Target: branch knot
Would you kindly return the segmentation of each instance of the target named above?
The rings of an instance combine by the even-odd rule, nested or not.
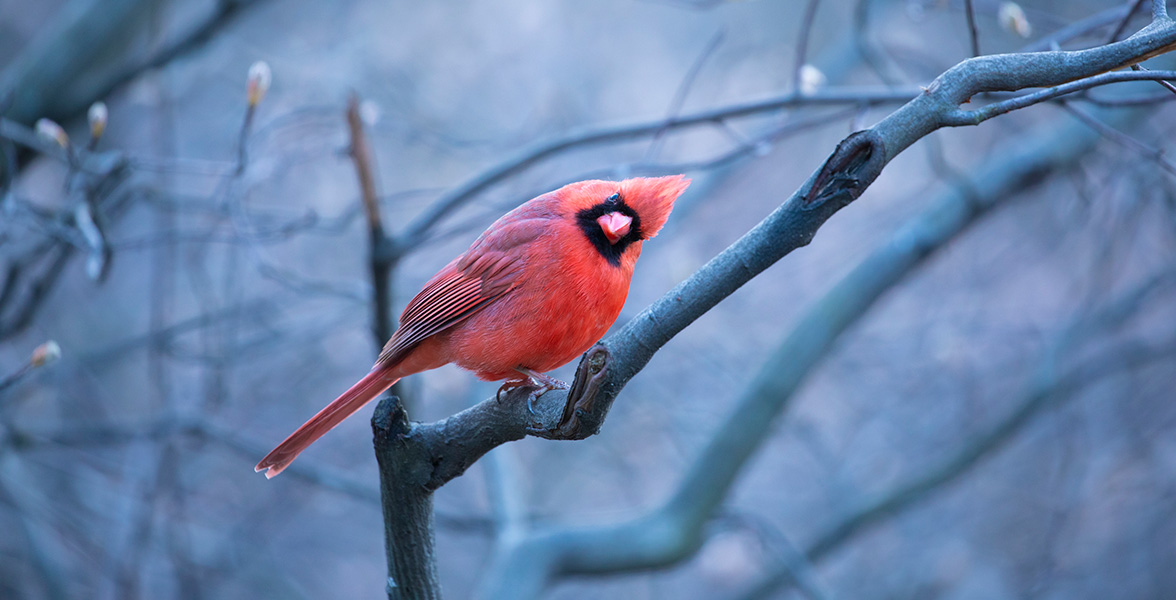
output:
[[[847,205],[861,195],[880,173],[886,161],[884,144],[880,136],[872,130],[854,132],[840,143],[821,168],[808,191],[801,199],[801,207],[806,210],[818,208],[834,200],[838,209]]]

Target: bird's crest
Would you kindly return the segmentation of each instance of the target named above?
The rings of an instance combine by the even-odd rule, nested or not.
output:
[[[627,179],[617,184],[622,198],[637,212],[641,220],[642,238],[647,239],[653,238],[665,224],[673,207],[674,203],[690,184],[691,180],[682,175],[647,178],[643,177]]]

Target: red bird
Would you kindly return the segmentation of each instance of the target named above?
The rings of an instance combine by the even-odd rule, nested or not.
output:
[[[617,182],[594,180],[577,182],[530,200],[497,220],[462,254],[438,272],[405,308],[398,328],[386,344],[370,373],[305,423],[257,464],[255,471],[266,470],[267,479],[279,474],[308,446],[403,377],[452,363],[471,371],[484,380],[506,380],[505,387],[536,382],[548,390],[557,382],[542,373],[569,363],[602,337],[621,312],[643,241],[654,237],[665,223],[677,198],[691,183],[683,175],[654,178],[635,178]]]

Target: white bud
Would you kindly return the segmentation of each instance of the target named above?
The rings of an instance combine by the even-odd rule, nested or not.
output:
[[[247,94],[249,106],[256,106],[264,97],[270,86],[272,78],[272,73],[270,68],[266,62],[262,61],[256,61],[249,69],[247,83]]]
[[[809,95],[813,94],[827,83],[827,78],[818,68],[810,64],[805,64],[800,67],[799,80],[800,92],[804,95]]]
[[[103,102],[99,101],[91,105],[88,111],[88,120],[90,128],[91,138],[95,140],[99,139],[103,134],[107,124],[108,118],[108,110],[106,106]]]
[[[373,101],[369,100],[365,100],[360,103],[359,110],[360,117],[364,124],[371,127],[377,124],[381,116],[381,108]]]
[[[61,126],[52,120],[45,118],[41,118],[35,124],[35,131],[42,137],[58,145],[63,148],[69,147],[69,137]]]
[[[61,357],[61,348],[55,341],[49,340],[34,349],[31,359],[31,363],[33,367],[41,367],[51,363]]]
[[[1032,27],[1022,7],[1014,2],[1004,2],[999,6],[998,16],[998,20],[1003,28],[1023,38],[1027,38],[1031,36],[1032,32]]]
[[[764,554],[761,548],[749,534],[731,531],[715,533],[698,553],[697,560],[702,576],[716,584],[737,587],[752,579],[763,566],[761,558]]]

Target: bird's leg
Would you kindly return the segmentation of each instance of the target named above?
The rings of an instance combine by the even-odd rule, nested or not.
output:
[[[538,416],[532,403],[548,391],[555,389],[566,389],[569,387],[567,383],[526,367],[520,366],[514,370],[527,376],[536,389],[529,394],[527,406],[529,411],[532,416]]]
[[[567,383],[537,371],[524,367],[517,367],[515,370],[527,376],[542,390],[538,395],[554,389],[565,389],[569,387]]]
[[[527,378],[509,379],[502,384],[496,393],[496,400],[500,405],[502,401],[502,395],[504,392],[508,393],[517,388],[535,384],[529,377]]]

